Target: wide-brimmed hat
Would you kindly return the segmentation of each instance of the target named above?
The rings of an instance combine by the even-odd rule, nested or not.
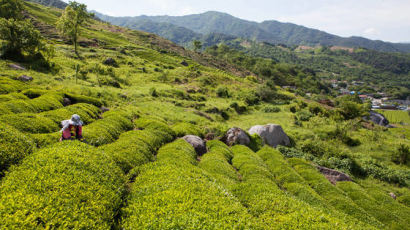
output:
[[[76,114],[74,114],[69,121],[69,123],[70,125],[81,126],[83,125],[83,121],[82,123],[80,116]]]

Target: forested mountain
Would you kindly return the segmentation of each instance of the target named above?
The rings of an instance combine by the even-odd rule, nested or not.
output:
[[[359,47],[381,51],[392,52],[410,52],[410,44],[392,43],[380,41],[375,41],[360,37],[354,37],[344,38],[314,29],[312,29],[290,23],[283,23],[276,21],[266,21],[259,23],[240,19],[225,13],[211,11],[206,13],[183,16],[149,16],[127,17],[111,17],[96,13],[100,18],[116,25],[124,26],[135,29],[141,28],[140,23],[146,23],[146,20],[159,23],[166,23],[185,28],[191,30],[192,40],[197,39],[196,33],[203,35],[214,33],[219,33],[262,42],[267,42],[273,44],[302,45],[317,46],[315,45],[334,46]],[[147,31],[159,34],[173,34],[166,38],[176,42],[182,40],[186,42],[187,32],[180,30],[181,33],[170,33],[169,30],[173,30],[176,27],[168,26],[167,27],[155,25],[155,29],[149,27]]]

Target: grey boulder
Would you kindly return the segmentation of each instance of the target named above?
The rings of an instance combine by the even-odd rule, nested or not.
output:
[[[364,120],[373,122],[374,123],[378,125],[387,127],[389,126],[389,122],[382,114],[371,111],[369,116],[363,117]]]
[[[234,127],[234,128],[229,129],[224,138],[223,138],[225,143],[229,146],[232,146],[236,144],[243,145],[249,145],[251,141],[247,133],[243,130],[239,128]]]
[[[279,145],[288,146],[290,146],[291,143],[289,138],[280,125],[274,124],[269,124],[267,125],[260,125],[254,126],[249,130],[249,134],[254,135],[254,134],[258,134],[261,138],[263,142],[263,143],[275,148]]]
[[[352,181],[352,180],[347,174],[331,169],[319,166],[317,166],[317,168],[331,183],[335,185],[337,182],[344,181]]]
[[[18,76],[18,80],[25,82],[33,81],[33,77],[27,76],[28,75],[23,75],[19,77]]]
[[[206,142],[199,137],[197,136],[192,135],[188,135],[181,138],[183,139],[187,142],[193,146],[197,154],[197,155],[201,156],[207,152],[206,143]]]

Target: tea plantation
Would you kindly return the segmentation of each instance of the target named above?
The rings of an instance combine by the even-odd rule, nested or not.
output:
[[[55,49],[46,64],[27,59],[0,59],[0,229],[410,229],[410,157],[408,151],[410,132],[407,114],[388,112],[396,128],[389,129],[364,121],[360,118],[344,119],[338,109],[322,105],[276,87],[274,100],[267,102],[259,91],[263,79],[245,70],[209,56],[187,50],[157,36],[112,25],[93,19],[82,30],[78,57],[67,39],[56,32],[56,23],[63,11],[24,1],[24,12],[41,33],[46,43]],[[263,145],[263,141],[256,135],[250,136],[251,144],[229,146],[220,140],[229,128],[238,127],[248,131],[253,125],[280,124],[291,139],[288,147],[280,146],[276,149]],[[84,124],[84,141],[60,141],[61,121],[69,119],[74,114],[79,114]],[[319,165],[346,173],[353,180],[332,183],[317,169]],[[206,139],[207,154],[197,154],[194,147],[180,137],[194,135]],[[33,81],[20,81],[23,75],[32,77]],[[115,64],[106,61],[111,58]]]

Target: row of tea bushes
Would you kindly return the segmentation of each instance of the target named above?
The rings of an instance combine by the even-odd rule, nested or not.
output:
[[[159,135],[163,135],[168,137],[166,138],[173,140],[176,136],[176,134],[174,130],[169,127],[166,123],[154,117],[146,116],[148,117],[142,117],[138,119],[135,120],[134,123],[136,129],[141,129],[154,130],[157,132],[162,133]]]
[[[362,188],[358,185],[352,182],[338,182],[337,187],[344,191],[354,202],[385,225],[389,229],[405,229],[410,227],[408,224],[410,223],[410,209],[402,206],[398,203],[394,201],[391,197],[387,197],[393,203],[397,203],[394,205],[384,204],[383,199],[377,200],[369,195],[366,190]]]
[[[123,229],[245,229],[254,226],[253,219],[237,199],[219,184],[208,174],[203,170],[197,167],[196,154],[192,146],[183,140],[180,139],[163,147],[158,151],[157,162],[145,165],[141,168],[138,176],[133,184],[127,206],[123,210],[124,216],[121,223]]]
[[[78,103],[78,104],[71,105],[66,107],[54,110],[41,113],[37,114],[46,117],[52,120],[57,124],[61,124],[61,121],[70,119],[72,114],[78,114],[81,118],[85,125],[89,124],[93,122],[100,117],[101,111],[99,108],[91,104],[82,103]]]
[[[265,229],[354,229],[371,229],[371,227],[366,225],[350,225],[343,220],[334,217],[316,208],[285,194],[274,182],[274,177],[271,172],[267,169],[262,159],[250,149],[244,146],[234,146],[232,149],[234,156],[232,162],[234,167],[237,168],[242,176],[242,181],[237,187],[234,192],[236,196],[240,199],[244,206],[248,207],[249,212],[259,220],[265,224]]]
[[[235,170],[229,162],[232,160],[233,154],[229,148],[223,142],[216,140],[206,142],[209,150],[206,154],[201,157],[201,160],[197,166],[203,169],[209,173],[220,183],[227,188],[231,190],[239,181],[240,176]]]
[[[173,140],[167,139],[167,135],[162,135],[152,130],[136,130],[134,131],[130,131],[122,134],[116,142],[102,146],[100,149],[107,153],[108,155],[112,157],[117,164],[125,173],[127,173],[132,169],[147,163],[154,160],[154,154],[158,149],[160,147],[166,143]]]
[[[326,212],[339,219],[343,219],[345,223],[348,223],[353,226],[358,224],[359,220],[336,210],[330,205],[320,196],[309,185],[289,164],[281,153],[276,149],[266,146],[256,153],[262,158],[267,167],[272,173],[274,177],[275,181],[281,189],[292,195],[300,200],[305,202],[321,210]]]
[[[95,146],[99,146],[111,143],[118,139],[122,133],[133,129],[133,124],[132,120],[137,116],[132,111],[122,110],[116,111],[110,111],[103,114],[103,119],[98,120],[88,125],[83,127],[83,135],[86,141],[90,144]]]
[[[37,134],[50,133],[59,131],[61,127],[61,121],[64,120],[70,119],[72,114],[79,114],[82,120],[85,124],[89,124],[99,117],[100,109],[92,105],[88,104],[77,104],[74,105],[55,110],[34,114],[23,113],[17,114],[9,114],[0,116],[0,121],[8,124],[12,126],[22,132]]]
[[[176,124],[171,127],[174,131],[177,137],[183,137],[187,135],[193,135],[201,137],[203,137],[203,131],[202,131],[199,129],[193,124],[185,122],[181,122]]]
[[[14,128],[4,123],[0,123],[0,177],[4,176],[4,173],[9,167],[18,163],[25,157],[31,154],[34,150],[34,143],[32,139],[28,136],[20,132]]]
[[[69,93],[65,93],[65,97],[66,97],[71,100],[71,102],[72,104],[81,103],[91,104],[95,106],[99,107],[103,106],[103,104],[99,99],[92,97],[81,95]]]
[[[8,94],[0,95],[0,103],[5,102],[12,100],[16,100],[19,99],[24,100],[28,100],[29,98],[25,95],[21,93],[12,93]]]
[[[381,223],[352,201],[344,192],[333,185],[312,165],[306,161],[302,159],[292,158],[288,160],[289,164],[293,167],[298,174],[303,177],[308,184],[330,205],[339,211],[351,216],[363,222],[374,226],[378,228],[382,228],[383,224]]]
[[[126,180],[120,168],[110,158],[94,147],[74,141],[60,143],[36,152],[26,158],[21,165],[12,169],[3,180],[0,189],[0,229],[110,229],[119,210]]]
[[[313,206],[320,207],[329,207],[326,203],[323,198],[318,195],[306,182],[287,162],[279,151],[273,148],[267,147],[266,146],[256,153],[263,160],[267,167],[273,175],[276,182],[281,189],[286,191],[299,199]]]
[[[52,92],[54,93],[48,93],[34,99],[26,100],[20,100],[22,99],[8,101],[6,102],[0,103],[0,114],[21,113],[37,113],[56,109],[64,107],[62,103],[64,98],[62,93]]]
[[[0,94],[6,94],[23,90],[24,89],[27,87],[26,84],[23,83],[19,81],[14,80],[4,77],[0,77]]]

